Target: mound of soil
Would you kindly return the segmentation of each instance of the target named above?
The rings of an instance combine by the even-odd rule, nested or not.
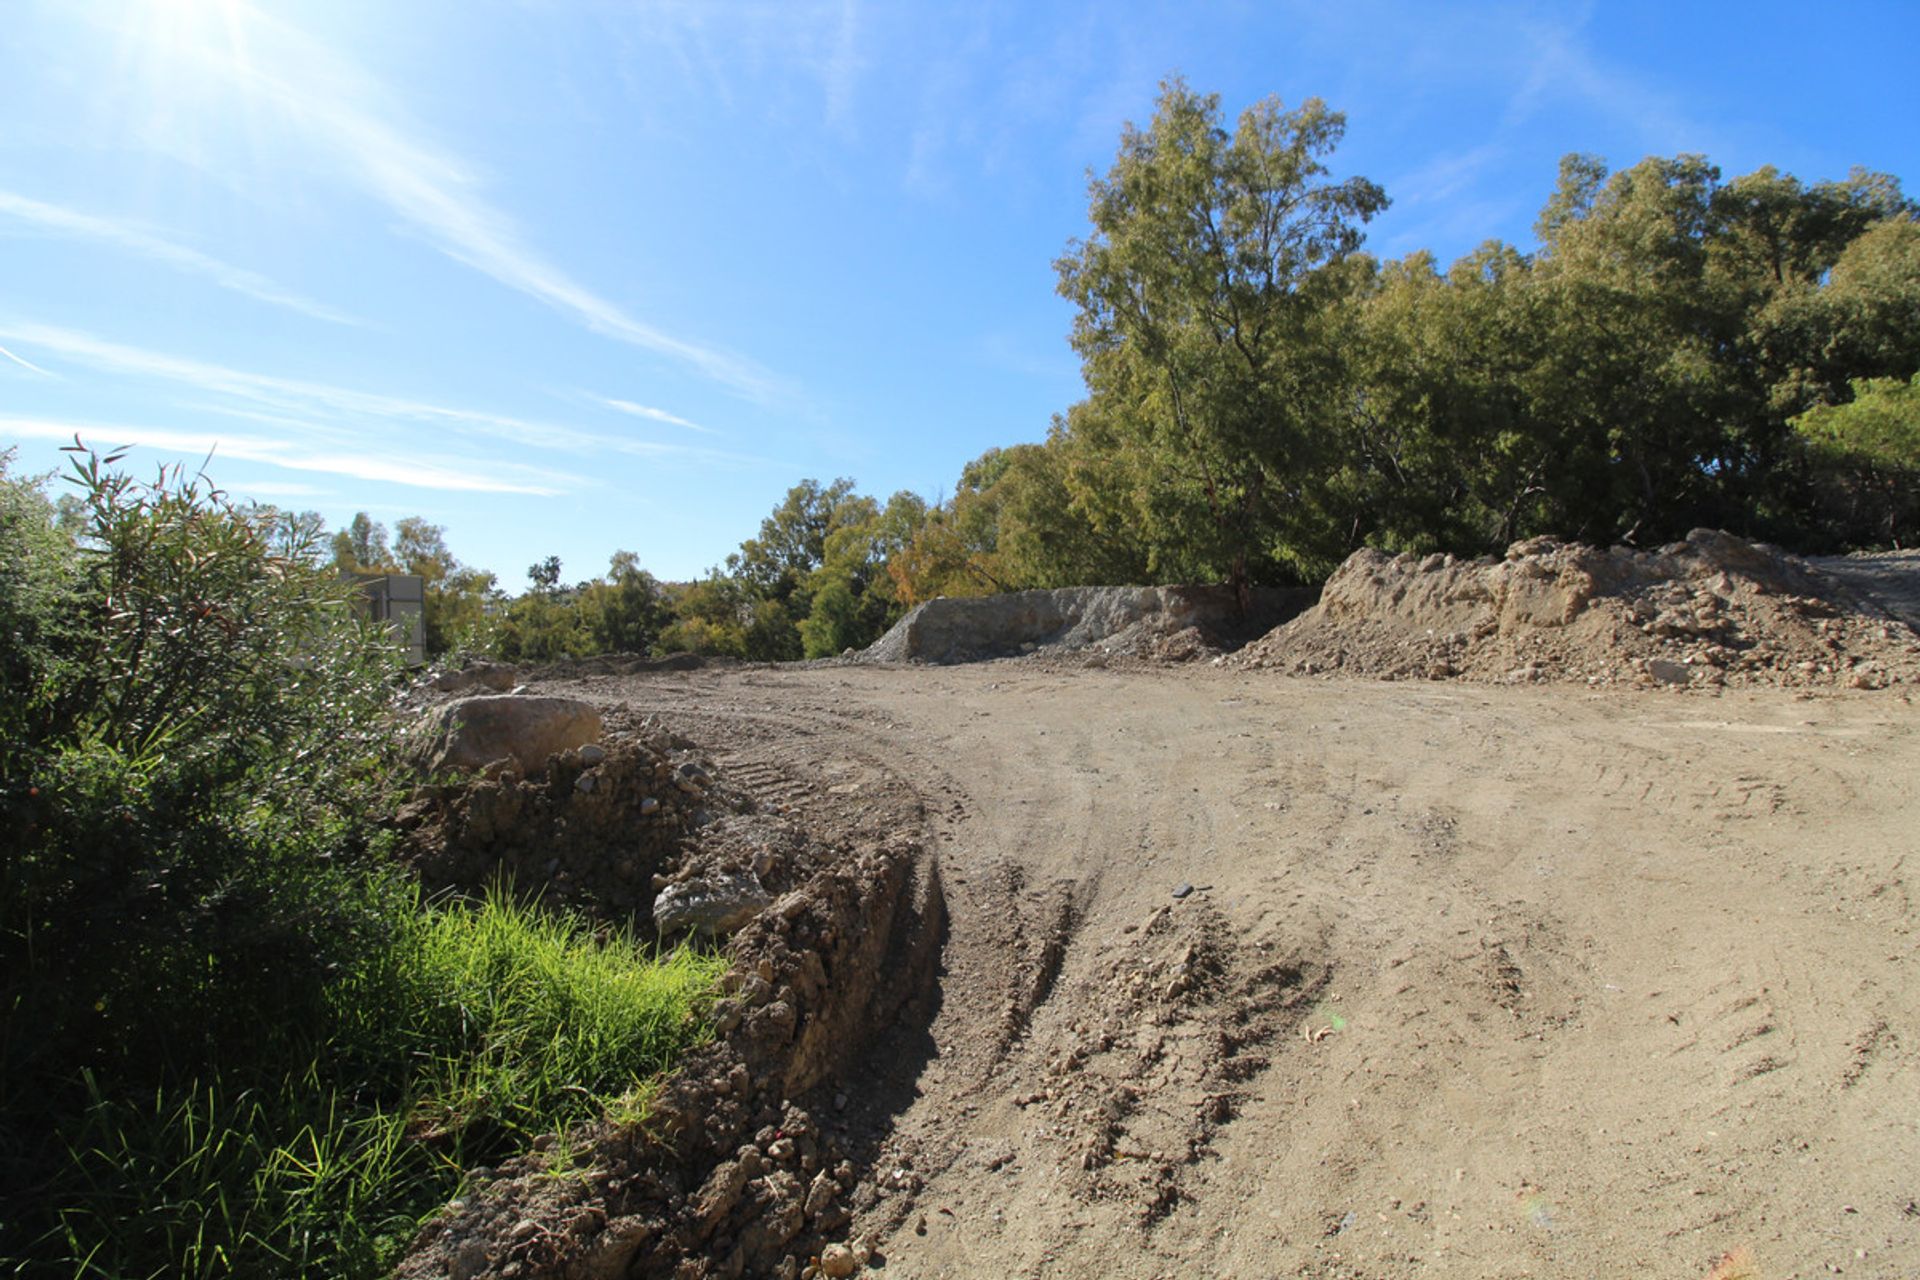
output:
[[[1591,684],[1832,686],[1875,688],[1920,680],[1920,636],[1894,613],[1803,559],[1720,532],[1703,529],[1656,551],[1588,546],[1543,538],[1515,543],[1502,560],[1357,552],[1327,581],[1319,604],[1229,659],[1233,665],[1304,673],[1340,672],[1389,678],[1467,679],[1511,683],[1573,680]]]
[[[1809,563],[1848,586],[1857,593],[1866,595],[1914,628],[1920,631],[1920,548],[1886,551],[1856,552],[1849,555],[1810,558]]]
[[[499,1169],[473,1171],[467,1192],[422,1232],[396,1276],[440,1278],[795,1276],[847,1236],[854,1206],[875,1202],[865,1139],[850,1124],[831,1082],[880,1031],[925,1017],[904,1012],[929,994],[946,914],[936,866],[923,850],[924,813],[911,793],[884,785],[853,791],[781,783],[769,766],[735,753],[723,767],[685,738],[617,703],[606,717],[615,728],[603,748],[553,755],[544,777],[503,776],[422,790],[400,823],[427,883],[469,889],[502,872],[595,915],[627,917],[646,934],[653,892],[678,881],[753,877],[775,900],[725,943],[731,962],[716,1013],[717,1040],[692,1056],[664,1086],[644,1121],[554,1136]],[[836,1245],[864,1264],[871,1245]]]
[[[658,877],[683,862],[683,846],[695,830],[717,823],[719,815],[751,807],[746,798],[714,783],[711,766],[690,742],[651,724],[608,735],[605,743],[554,754],[543,772],[528,776],[513,768],[470,780],[422,786],[397,817],[404,855],[428,890],[480,891],[497,882],[540,891],[548,901],[579,907],[608,918],[630,917],[645,930]]]
[[[918,606],[858,657],[862,662],[951,664],[1034,653],[1078,653],[1184,662],[1210,656],[1262,633],[1308,606],[1312,593],[1279,589],[1254,590],[1244,611],[1234,592],[1224,587],[1174,586],[1170,587],[1090,587],[1024,591],[984,597],[936,599]]]

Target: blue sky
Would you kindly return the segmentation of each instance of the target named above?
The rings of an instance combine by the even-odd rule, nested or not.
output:
[[[1123,123],[1149,119],[1160,79],[1177,72],[1233,113],[1262,96],[1322,97],[1349,117],[1335,169],[1380,181],[1395,202],[1368,237],[1382,257],[1427,247],[1448,260],[1495,236],[1524,245],[1564,152],[1595,151],[1619,168],[1650,154],[1705,153],[1730,177],[1769,163],[1813,181],[1862,165],[1918,182],[1920,4],[1102,3],[737,0],[0,0],[0,446],[19,445],[19,470],[50,470],[75,430],[99,446],[134,443],[137,469],[214,454],[208,472],[234,494],[322,512],[335,527],[361,509],[386,522],[414,513],[446,527],[453,552],[520,590],[528,563],[558,553],[569,581],[599,573],[622,547],[663,578],[690,578],[724,558],[799,478],[853,476],[864,492],[944,495],[964,462],[991,446],[1033,440],[1082,392],[1050,263],[1085,226],[1086,171],[1109,165]]]

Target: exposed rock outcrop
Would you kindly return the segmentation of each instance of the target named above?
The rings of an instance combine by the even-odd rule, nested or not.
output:
[[[727,937],[771,904],[771,897],[751,870],[728,872],[723,871],[670,884],[658,895],[653,906],[653,921],[660,936],[664,938],[690,931],[713,937]]]

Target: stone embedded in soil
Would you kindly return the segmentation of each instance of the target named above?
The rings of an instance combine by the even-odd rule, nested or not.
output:
[[[430,772],[479,769],[504,758],[511,758],[525,775],[544,771],[549,757],[593,743],[602,735],[602,719],[594,704],[575,698],[487,695],[459,699],[428,712],[421,725],[423,744],[418,754]]]
[[[1685,685],[1690,683],[1692,673],[1689,667],[1683,663],[1663,658],[1655,658],[1648,661],[1647,670],[1657,683],[1671,685]]]
[[[653,920],[662,938],[691,930],[715,937],[729,936],[771,904],[771,897],[756,877],[749,872],[715,872],[706,876],[670,885],[659,894],[653,905]]]
[[[455,1250],[448,1269],[449,1280],[472,1280],[486,1270],[491,1263],[491,1256],[485,1242],[475,1239],[467,1239]]]
[[[844,1244],[830,1244],[823,1250],[820,1259],[820,1266],[822,1274],[829,1277],[841,1278],[853,1275],[858,1265],[852,1250]]]
[[[804,1205],[804,1214],[811,1219],[816,1219],[823,1215],[839,1194],[839,1186],[827,1171],[823,1170],[817,1173],[810,1186]]]

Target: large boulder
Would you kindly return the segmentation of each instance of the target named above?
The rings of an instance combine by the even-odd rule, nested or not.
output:
[[[503,760],[511,760],[524,775],[544,772],[549,756],[597,742],[603,730],[599,711],[590,703],[578,699],[544,696],[485,695],[463,698],[430,711],[423,727],[422,759],[431,772],[481,769]]]
[[[750,921],[770,904],[771,898],[756,876],[747,871],[715,871],[704,876],[670,885],[659,894],[653,906],[655,927],[663,938],[688,930],[717,938],[726,937]]]

